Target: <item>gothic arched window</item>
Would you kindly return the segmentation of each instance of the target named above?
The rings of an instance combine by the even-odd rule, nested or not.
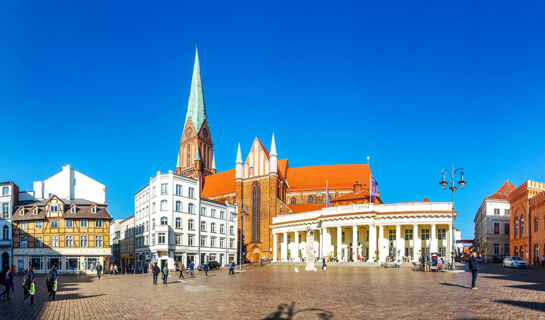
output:
[[[520,221],[520,236],[523,236],[524,234],[524,218],[525,217],[521,216]]]
[[[515,237],[519,236],[518,235],[518,229],[519,231],[518,224],[518,217],[515,217],[514,233]]]
[[[256,242],[260,242],[260,205],[261,203],[260,199],[261,197],[260,186],[258,182],[255,182],[252,188],[252,241]]]
[[[2,239],[5,240],[9,239],[9,227],[6,225],[3,226]]]
[[[534,232],[538,232],[538,217],[536,216],[534,220]]]
[[[307,197],[307,204],[311,204],[314,203],[314,197],[310,195]]]

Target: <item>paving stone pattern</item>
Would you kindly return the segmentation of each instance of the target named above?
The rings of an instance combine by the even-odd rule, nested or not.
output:
[[[36,305],[22,304],[21,276],[15,278],[16,290],[11,300],[0,299],[0,319],[210,319],[413,319],[545,319],[545,271],[504,269],[498,266],[483,266],[478,281],[478,290],[470,290],[471,273],[467,272],[457,273],[430,273],[416,272],[407,268],[393,269],[353,266],[328,266],[327,271],[306,272],[303,265],[268,265],[263,267],[257,266],[245,266],[246,271],[229,277],[226,269],[210,272],[207,279],[202,272],[197,272],[194,278],[178,282],[178,273],[171,273],[168,284],[153,286],[150,275],[105,276],[100,280],[92,276],[60,276],[57,300],[48,302],[44,276],[38,276]]]

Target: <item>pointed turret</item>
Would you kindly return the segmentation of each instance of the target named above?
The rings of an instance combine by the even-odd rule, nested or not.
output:
[[[278,173],[277,164],[277,154],[275,142],[274,132],[273,131],[270,153],[270,168],[269,170],[271,174],[276,174]]]
[[[240,144],[239,142],[238,147],[236,159],[236,180],[238,180],[242,179],[243,164],[242,160]]]
[[[198,48],[196,48],[196,52],[192,79],[189,99],[188,104],[188,108],[186,118],[186,125],[189,118],[192,123],[195,128],[196,132],[199,132],[202,126],[206,119],[206,112],[203,89],[200,68],[198,54]]]
[[[178,151],[178,154],[176,164],[176,168],[181,168],[180,158],[180,154]]]
[[[212,162],[211,169],[214,170],[216,169],[215,156],[216,155],[212,154]]]

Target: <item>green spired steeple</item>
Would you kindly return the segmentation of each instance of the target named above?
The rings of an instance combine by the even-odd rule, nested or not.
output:
[[[189,98],[186,119],[186,126],[187,124],[187,119],[191,119],[192,124],[194,125],[197,133],[199,132],[203,124],[207,117],[206,112],[203,89],[200,68],[198,54],[198,48],[196,45],[196,51],[194,67]]]

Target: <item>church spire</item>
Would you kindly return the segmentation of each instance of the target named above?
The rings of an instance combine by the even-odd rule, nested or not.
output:
[[[272,138],[272,139],[270,151],[270,155],[278,156],[277,155],[276,146],[275,142],[274,133],[273,131]]]
[[[242,161],[241,151],[240,144],[239,142],[238,147],[236,159],[236,164],[240,164],[244,163]]]
[[[179,168],[177,167],[181,168],[180,155],[179,151],[178,153],[176,167]]]
[[[186,125],[189,118],[198,133],[207,117],[206,112],[203,89],[199,61],[198,52],[198,48],[196,44],[196,50],[194,66],[189,99],[188,103],[188,107],[186,117]]]
[[[212,164],[211,169],[214,170],[216,169],[215,156],[216,155],[212,154]]]

